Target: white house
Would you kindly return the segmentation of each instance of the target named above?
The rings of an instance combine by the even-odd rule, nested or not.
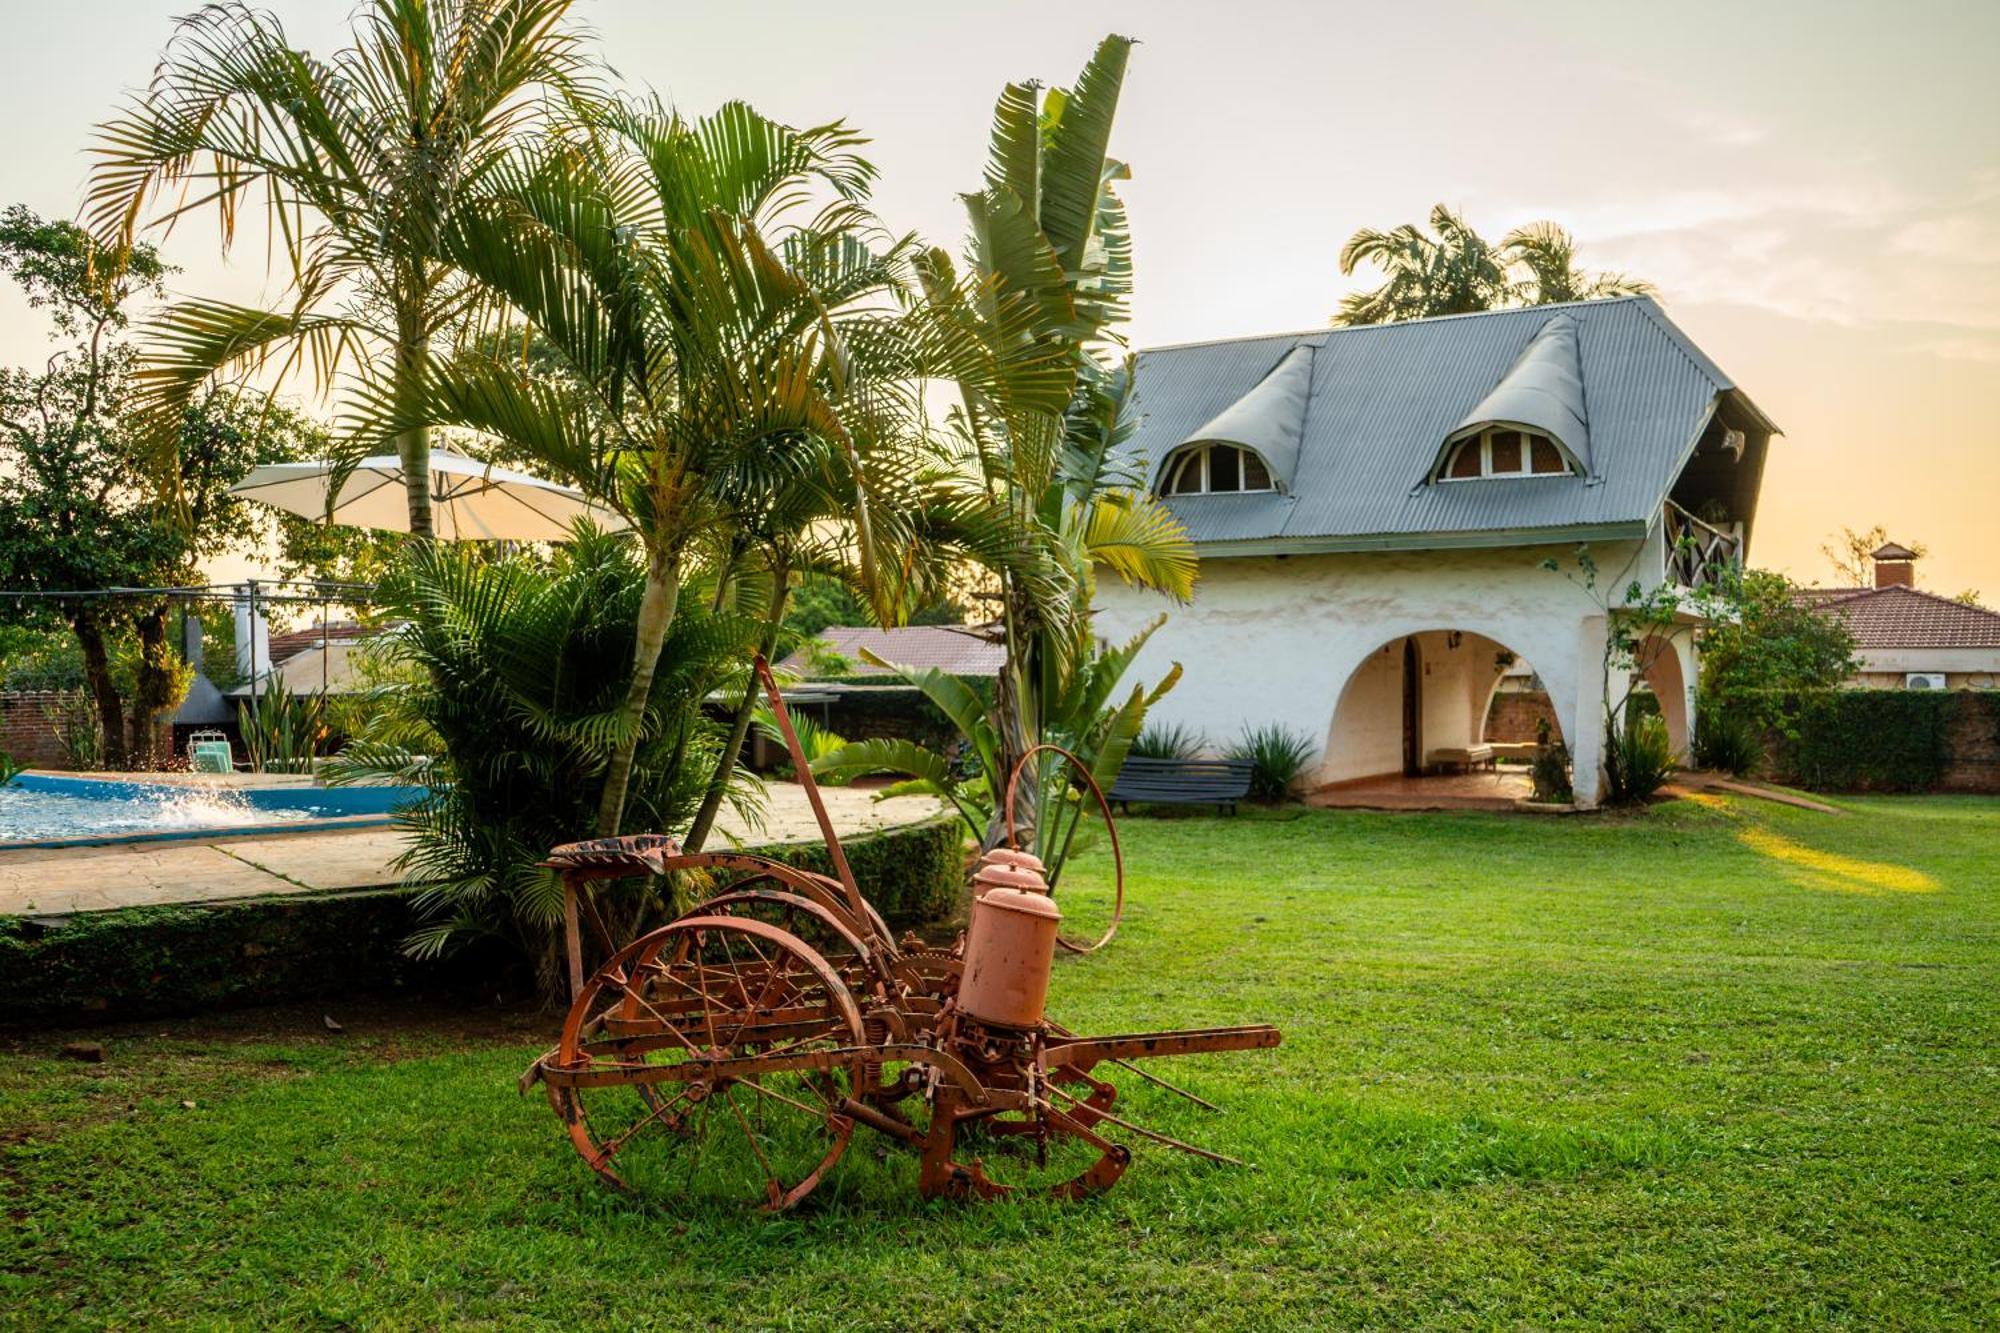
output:
[[[1622,600],[1628,585],[1697,584],[1747,549],[1772,422],[1647,298],[1630,298],[1156,348],[1140,353],[1136,383],[1140,418],[1128,459],[1187,526],[1203,562],[1193,604],[1175,609],[1104,574],[1097,593],[1098,633],[1116,641],[1170,609],[1133,671],[1151,680],[1179,660],[1187,674],[1153,714],[1225,743],[1245,728],[1275,722],[1306,732],[1321,744],[1313,786],[1425,773],[1479,743],[1494,688],[1515,659],[1524,659],[1549,691],[1583,804],[1601,796],[1607,603]],[[1696,676],[1692,616],[1682,616],[1646,672],[1678,748],[1689,741]],[[1574,575],[1576,550],[1586,543],[1600,571],[1596,596],[1543,564],[1552,557]]]

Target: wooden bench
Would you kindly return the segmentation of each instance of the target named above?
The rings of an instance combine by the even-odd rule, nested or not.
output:
[[[1127,807],[1134,803],[1192,805],[1212,805],[1233,815],[1238,802],[1248,794],[1253,768],[1251,759],[1172,759],[1127,757],[1108,795],[1113,803]]]

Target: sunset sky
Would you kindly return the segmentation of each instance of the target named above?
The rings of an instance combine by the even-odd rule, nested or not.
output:
[[[579,0],[618,73],[697,112],[735,96],[796,124],[844,118],[872,135],[884,218],[956,246],[963,225],[953,195],[977,185],[993,96],[1007,79],[1069,80],[1106,31],[1138,36],[1113,147],[1135,170],[1128,191],[1139,273],[1132,336],[1141,345],[1320,325],[1351,285],[1334,266],[1339,243],[1356,228],[1418,220],[1436,200],[1458,207],[1490,238],[1528,219],[1552,218],[1576,233],[1586,266],[1619,268],[1657,283],[1669,313],[1783,427],[1765,481],[1753,560],[1813,582],[1829,576],[1818,546],[1838,528],[1885,524],[1898,541],[1928,544],[1919,582],[1945,594],[1976,587],[2000,605],[2000,78],[2000,3],[1978,0],[1498,4],[1432,3],[1418,16],[1347,3],[870,3],[668,3],[664,0]],[[68,216],[78,207],[92,125],[147,74],[185,0],[10,3],[0,200]],[[178,230],[166,247],[181,289],[254,301],[264,284],[262,246],[248,245],[225,267],[207,221]],[[324,51],[341,40],[348,0],[282,0],[274,5],[301,44]],[[9,291],[0,301],[0,358],[18,363],[45,355],[43,326]]]

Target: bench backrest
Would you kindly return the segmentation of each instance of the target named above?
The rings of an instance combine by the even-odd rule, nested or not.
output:
[[[1247,795],[1254,765],[1250,759],[1190,759],[1127,757],[1110,794],[1113,799],[1125,801],[1232,802]]]

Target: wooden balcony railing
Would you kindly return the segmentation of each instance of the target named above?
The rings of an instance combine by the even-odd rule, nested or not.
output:
[[[1664,506],[1664,534],[1666,545],[1667,577],[1676,584],[1690,588],[1715,585],[1726,574],[1741,566],[1742,544],[1740,537],[1701,521],[1670,500]]]

